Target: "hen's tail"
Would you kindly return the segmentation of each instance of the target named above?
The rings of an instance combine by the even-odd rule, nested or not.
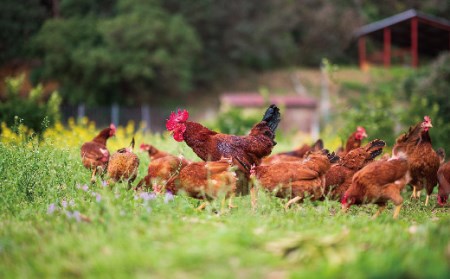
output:
[[[379,155],[383,152],[383,148],[386,146],[386,142],[382,140],[378,139],[375,139],[367,144],[365,147],[366,152],[370,153],[370,159],[373,159]]]
[[[273,133],[275,133],[275,131],[281,119],[280,116],[279,108],[275,105],[273,104],[269,106],[269,107],[266,111],[263,117],[262,121],[268,122],[267,123],[267,124],[272,132]]]

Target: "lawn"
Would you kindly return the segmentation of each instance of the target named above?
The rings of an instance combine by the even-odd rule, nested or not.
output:
[[[74,127],[66,129],[58,126],[48,133],[47,141],[38,144],[34,141],[7,140],[8,133],[4,133],[0,146],[0,278],[272,278],[446,278],[450,272],[450,210],[446,208],[435,208],[436,198],[434,194],[430,206],[424,207],[424,196],[420,202],[409,200],[410,191],[404,193],[405,202],[398,220],[392,218],[392,204],[375,220],[370,219],[376,210],[376,206],[352,207],[348,214],[341,214],[339,203],[334,201],[314,202],[307,201],[285,211],[282,204],[286,201],[259,190],[257,210],[252,210],[249,196],[235,198],[236,208],[229,210],[222,206],[221,200],[214,201],[203,211],[195,210],[200,201],[183,196],[140,194],[126,190],[126,185],[118,183],[105,187],[100,179],[94,186],[89,184],[90,174],[81,164],[79,152],[80,143],[95,136],[95,127]],[[150,142],[170,152],[183,154],[192,160],[196,157],[184,143],[178,143],[165,136],[138,133],[136,143]],[[118,137],[107,144],[111,150],[127,145],[130,137],[130,129],[118,130]],[[138,180],[145,175],[149,160],[147,154],[138,152],[141,161]],[[279,139],[279,148],[289,148],[291,143],[286,139]]]

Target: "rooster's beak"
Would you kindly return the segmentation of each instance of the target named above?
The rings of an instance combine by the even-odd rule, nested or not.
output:
[[[345,205],[342,205],[341,210],[341,212],[345,214],[346,213],[348,212],[349,207]]]

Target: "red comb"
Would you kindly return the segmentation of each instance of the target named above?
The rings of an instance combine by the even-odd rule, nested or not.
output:
[[[149,145],[144,143],[143,143],[140,145],[140,149],[143,150],[148,150],[149,149]]]
[[[166,123],[166,126],[167,130],[171,131],[175,129],[177,124],[181,122],[184,122],[188,119],[189,115],[189,114],[186,109],[182,111],[180,110],[179,109],[177,113],[173,112],[171,114],[169,118]]]
[[[431,118],[428,116],[424,116],[424,120],[427,122],[431,122]]]

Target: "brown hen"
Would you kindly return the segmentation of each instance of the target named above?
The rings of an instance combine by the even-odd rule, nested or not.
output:
[[[337,164],[333,165],[326,174],[325,193],[331,199],[336,200],[340,200],[351,184],[352,178],[355,173],[374,160],[374,158],[381,154],[386,144],[383,140],[375,139],[364,146],[352,150],[342,157]]]
[[[139,190],[143,187],[151,187],[154,191],[158,193],[166,190],[171,192],[176,195],[177,189],[174,184],[174,179],[176,179],[180,171],[191,162],[180,156],[176,156],[159,150],[153,146],[146,144],[142,144],[140,149],[148,151],[149,156],[151,160],[148,167],[148,172],[146,176],[137,184],[135,190]]]
[[[115,135],[116,128],[113,123],[109,127],[104,129],[91,141],[84,143],[81,147],[81,152],[82,164],[88,169],[92,170],[91,183],[95,183],[95,178],[97,173],[103,174],[107,167],[110,155],[110,154],[106,146],[106,143],[109,138]]]
[[[393,148],[393,155],[395,156],[402,152],[406,153],[410,167],[411,177],[410,183],[413,187],[413,191],[412,198],[420,198],[420,191],[425,188],[427,195],[425,205],[428,205],[430,195],[437,183],[437,174],[440,164],[440,159],[432,146],[431,139],[429,133],[429,128],[433,127],[431,121],[431,117],[425,116],[423,122],[419,123],[413,127],[410,127],[408,132],[398,137]]]
[[[307,196],[311,196],[313,200],[321,198],[324,194],[325,178],[325,173],[329,170],[331,163],[340,159],[334,153],[329,154],[327,150],[319,150],[321,151],[309,152],[301,162],[282,162],[269,165],[253,167],[252,172],[257,184],[262,188],[273,193],[278,197],[294,197],[284,206],[287,208],[291,204]]]
[[[135,142],[134,137],[131,142],[130,147],[126,148],[122,148],[116,151],[111,157],[108,165],[107,172],[109,176],[114,182],[118,182],[127,181],[130,189],[131,187],[131,183],[136,179],[140,160],[137,155],[133,151]]]
[[[397,219],[404,199],[401,195],[401,191],[406,185],[410,179],[408,161],[404,153],[399,153],[399,157],[394,157],[386,161],[380,160],[369,164],[359,171],[353,176],[352,183],[343,196],[341,202],[343,211],[346,212],[351,205],[356,204],[363,204],[372,203],[376,204],[380,207],[374,216],[375,218],[384,210],[388,201],[391,200],[396,206],[393,217]]]
[[[178,176],[174,181],[178,191],[183,191],[190,197],[201,199],[209,199],[216,198],[222,194],[225,196],[230,198],[230,206],[232,208],[231,199],[235,194],[237,189],[237,176],[235,170],[238,168],[233,164],[232,159],[224,158],[218,161],[198,162],[191,163],[182,169],[181,170]]]

